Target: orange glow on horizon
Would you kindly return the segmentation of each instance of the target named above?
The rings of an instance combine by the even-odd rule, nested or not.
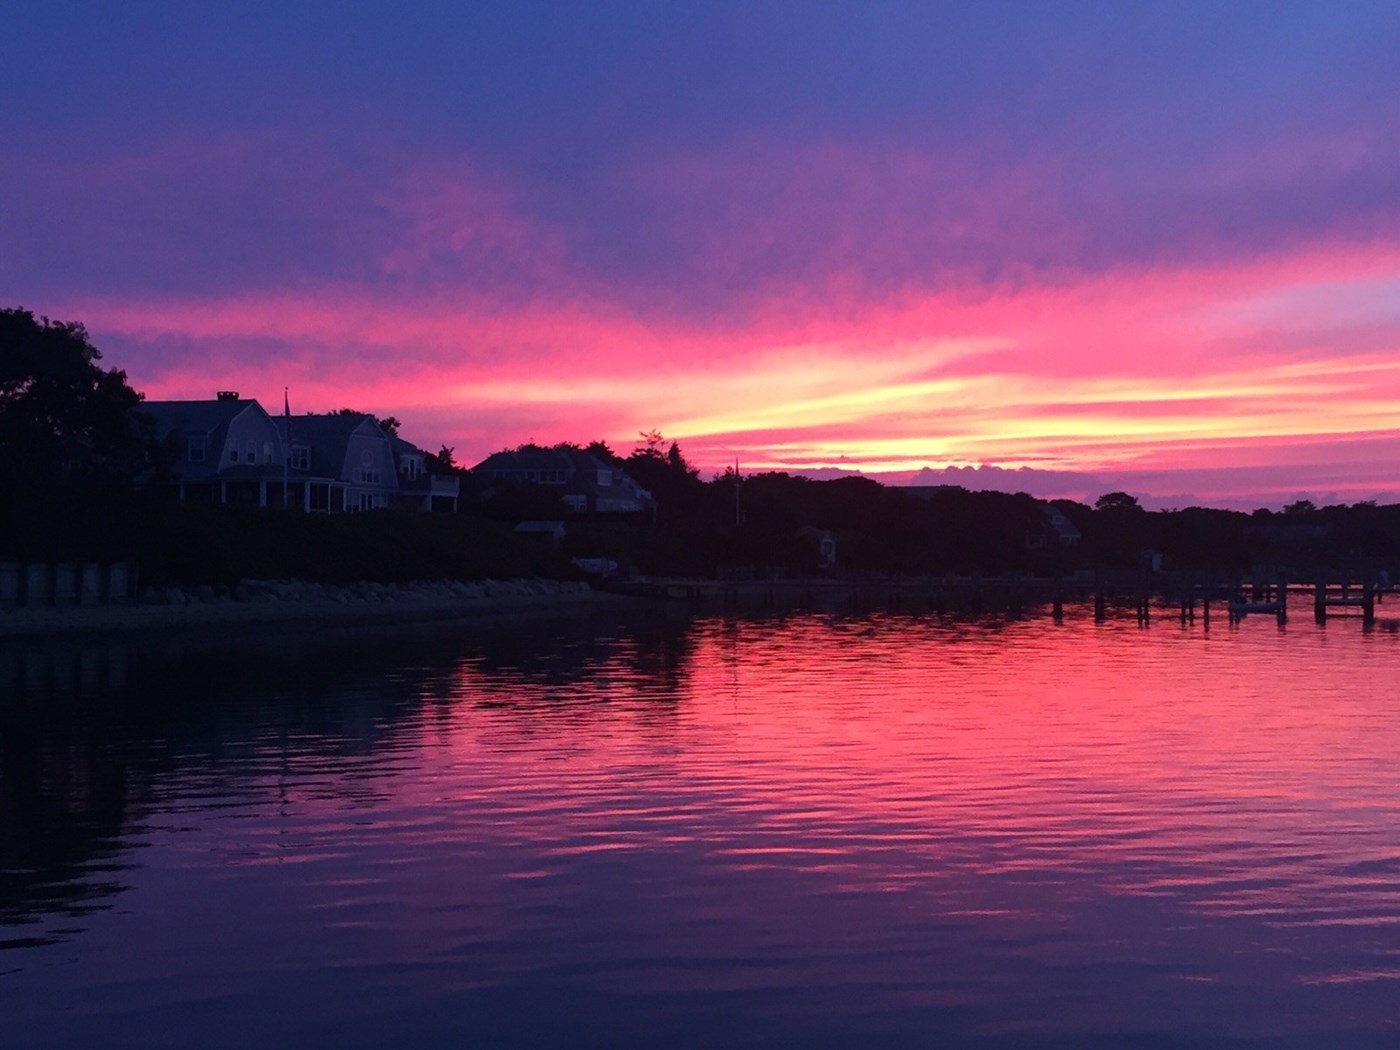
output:
[[[641,430],[659,429],[706,471],[739,458],[752,469],[900,471],[965,463],[1080,471],[1126,469],[1149,460],[1159,469],[1208,468],[1221,450],[1253,451],[1255,463],[1279,463],[1285,444],[1377,438],[1391,442],[1391,461],[1376,464],[1377,486],[1400,476],[1400,325],[1377,322],[1400,276],[1400,250],[1363,250],[1321,249],[1256,264],[1118,274],[1009,292],[964,290],[798,309],[776,299],[738,320],[709,325],[641,319],[601,303],[529,304],[509,310],[477,298],[389,303],[327,289],[248,299],[141,304],[77,303],[70,309],[95,331],[146,341],[190,339],[209,350],[199,375],[182,365],[131,380],[153,397],[203,397],[217,387],[250,388],[272,371],[303,408],[319,410],[348,405],[397,415],[420,444],[453,444],[464,463],[523,441],[607,439],[625,452]],[[250,368],[239,350],[251,339],[286,347]]]

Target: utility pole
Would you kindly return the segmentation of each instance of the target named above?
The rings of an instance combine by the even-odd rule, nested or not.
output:
[[[741,500],[740,492],[742,479],[740,473],[738,457],[736,455],[735,466],[735,477],[734,481],[735,503],[735,520],[736,528],[740,527],[742,523]]]

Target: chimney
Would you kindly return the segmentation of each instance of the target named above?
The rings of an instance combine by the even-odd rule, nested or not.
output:
[[[217,391],[217,401],[239,401],[239,391],[230,390]]]

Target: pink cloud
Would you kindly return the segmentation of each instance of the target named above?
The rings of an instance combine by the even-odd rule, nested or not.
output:
[[[520,441],[605,438],[627,449],[639,431],[659,427],[708,470],[734,459],[770,467],[858,466],[874,472],[977,462],[1077,470],[1187,471],[1229,463],[1244,468],[1296,463],[1325,478],[1330,457],[1367,441],[1376,458],[1345,483],[1361,487],[1400,475],[1394,439],[1400,412],[1400,365],[1375,347],[1400,337],[1400,326],[1352,325],[1349,312],[1329,309],[1400,274],[1400,250],[1330,248],[1254,264],[1129,273],[1020,289],[842,299],[798,310],[778,295],[742,325],[645,319],[604,301],[502,303],[486,295],[432,290],[394,297],[341,288],[158,302],[79,300],[62,311],[129,346],[160,340],[189,346],[189,353],[167,352],[156,374],[132,377],[154,397],[200,396],[225,385],[274,400],[282,384],[292,386],[299,408],[357,406],[406,418],[424,444],[448,443],[467,461]],[[1236,306],[1280,298],[1303,303],[1325,355],[1290,342],[1294,313],[1282,319]]]
[[[530,216],[519,200],[501,184],[488,179],[472,166],[458,163],[439,162],[420,166],[395,180],[393,187],[380,195],[379,201],[397,225],[395,244],[379,259],[380,270],[390,278],[439,287],[470,282],[500,297],[502,285],[508,288],[547,279],[556,290],[565,277],[567,249],[562,235]]]
[[[934,152],[886,142],[829,141],[812,144],[758,138],[730,143],[723,153],[672,153],[635,164],[622,178],[663,217],[665,234],[688,260],[695,281],[728,285],[742,296],[753,291],[767,299],[801,290],[804,303],[829,297],[887,295],[904,288],[1013,286],[1027,279],[1050,257],[1072,257],[1084,248],[1085,232],[1049,191],[1058,178],[1052,158],[1024,161],[994,142]]]

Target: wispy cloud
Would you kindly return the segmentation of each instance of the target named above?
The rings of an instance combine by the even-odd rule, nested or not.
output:
[[[1157,485],[1241,484],[1215,467],[1297,472],[1341,491],[1365,483],[1361,460],[1335,479],[1327,461],[1365,448],[1377,486],[1399,476],[1400,224],[1400,10],[1392,4],[1276,4],[1263,32],[1256,11],[1191,2],[1124,13],[1096,5],[863,8],[829,4],[795,21],[781,6],[714,4],[594,10],[593,6],[450,5],[406,19],[389,10],[180,9],[145,27],[92,2],[79,19],[30,4],[11,29],[28,43],[0,73],[0,288],[24,306],[88,323],[109,358],[153,396],[197,396],[225,386],[270,396],[290,384],[303,408],[358,405],[402,416],[426,444],[444,439],[466,460],[520,440],[607,437],[625,447],[639,430],[661,428],[707,468],[741,457],[754,466],[907,470],[985,463],[1081,472],[1157,471]]]

